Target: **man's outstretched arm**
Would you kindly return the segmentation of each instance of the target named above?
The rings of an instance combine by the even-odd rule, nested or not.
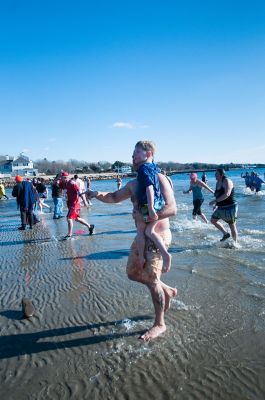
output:
[[[89,190],[85,192],[88,198],[90,199],[95,198],[100,201],[106,203],[117,203],[125,200],[130,198],[132,194],[131,189],[131,183],[129,182],[121,189],[114,192],[107,192],[93,191]]]

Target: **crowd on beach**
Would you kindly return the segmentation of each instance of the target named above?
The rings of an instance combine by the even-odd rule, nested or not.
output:
[[[149,141],[139,141],[135,146],[132,157],[134,169],[137,173],[137,177],[124,185],[120,176],[116,178],[117,189],[113,192],[106,192],[92,191],[89,178],[82,180],[76,175],[70,177],[67,171],[61,171],[53,180],[51,184],[51,196],[53,200],[53,208],[46,203],[49,190],[43,178],[24,179],[20,176],[16,176],[12,194],[16,199],[21,218],[21,225],[18,230],[26,230],[27,224],[30,230],[40,221],[36,210],[43,214],[45,208],[49,213],[53,211],[53,220],[60,220],[63,216],[63,200],[65,196],[68,211],[66,216],[68,231],[62,240],[71,240],[73,236],[73,225],[75,221],[87,227],[89,235],[93,235],[95,226],[80,216],[81,207],[89,208],[92,204],[90,199],[96,199],[105,203],[117,203],[131,198],[133,209],[132,215],[136,226],[136,237],[132,244],[127,264],[127,274],[129,279],[146,285],[150,292],[155,312],[155,324],[140,337],[145,341],[149,341],[161,335],[166,329],[164,315],[170,307],[171,299],[177,295],[177,289],[166,285],[161,279],[161,274],[170,270],[172,257],[168,250],[171,242],[171,234],[169,222],[169,218],[175,216],[177,210],[172,181],[165,172],[160,170],[154,161],[155,149],[154,143]],[[221,243],[231,237],[237,245],[238,235],[236,224],[238,208],[233,183],[226,175],[222,168],[217,168],[215,174],[216,186],[213,190],[207,183],[207,178],[205,172],[199,180],[197,173],[190,173],[189,189],[183,191],[184,194],[192,193],[193,199],[193,208],[192,215],[195,220],[200,217],[204,223],[209,223],[202,209],[204,199],[203,190],[210,192],[215,198],[208,203],[214,208],[210,221],[222,234]],[[247,187],[258,192],[264,182],[255,173],[247,174],[243,176]],[[31,302],[24,304],[24,314],[28,317],[34,314]],[[3,186],[0,186],[2,197],[6,195]]]

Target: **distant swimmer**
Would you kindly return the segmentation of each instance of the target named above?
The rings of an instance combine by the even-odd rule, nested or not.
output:
[[[120,178],[118,174],[116,181],[117,185],[117,190],[121,189],[122,185],[122,181],[121,176]]]
[[[245,181],[245,184],[247,188],[251,188],[251,177],[247,171],[244,176],[242,172],[241,175],[241,179],[242,177]]]
[[[205,172],[203,172],[201,179],[202,182],[207,183],[207,177]]]
[[[217,168],[215,175],[217,181],[216,185],[216,189],[214,193],[215,199],[208,204],[216,207],[212,215],[211,219],[211,223],[224,234],[220,241],[224,241],[230,237],[230,233],[227,232],[219,221],[220,219],[226,222],[229,226],[233,240],[237,243],[238,235],[236,224],[237,214],[238,208],[237,203],[235,198],[234,187],[233,183],[230,179],[226,177],[225,172],[222,168]]]
[[[251,181],[252,186],[251,189],[257,193],[260,191],[261,191],[262,185],[262,183],[265,183],[264,180],[261,179],[257,173],[254,173],[252,179],[252,183]]]
[[[197,216],[200,216],[205,223],[209,223],[206,217],[203,213],[202,214],[201,207],[204,201],[204,197],[202,192],[202,188],[207,189],[210,193],[214,193],[214,191],[206,184],[200,180],[198,178],[196,173],[191,173],[190,176],[190,186],[188,190],[182,192],[185,194],[187,194],[191,192],[193,193],[193,209],[192,216],[193,214],[193,219],[197,220]]]

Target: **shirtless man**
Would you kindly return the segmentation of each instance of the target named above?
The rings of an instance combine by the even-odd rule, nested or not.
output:
[[[177,292],[176,288],[169,287],[160,280],[163,262],[161,254],[156,249],[154,244],[150,239],[146,237],[145,254],[145,264],[143,268],[140,264],[136,241],[133,242],[131,248],[127,264],[127,274],[129,279],[146,285],[150,291],[155,312],[155,318],[154,325],[141,336],[141,340],[148,341],[154,339],[166,331],[166,327],[164,319],[164,313],[169,309],[171,299],[176,296]],[[176,204],[172,188],[166,176],[159,174],[160,187],[165,201],[165,205],[162,210],[157,212],[158,217],[158,221],[156,225],[156,231],[164,241],[168,247],[171,241],[171,233],[169,223],[169,217],[176,215]],[[133,205],[133,217],[135,221],[143,222],[143,215],[138,211],[137,202],[137,178],[126,184],[123,188],[114,192],[87,191],[88,198],[95,198],[105,203],[118,203],[131,197]],[[142,159],[141,148],[135,147],[133,154],[133,165],[136,172],[143,162]]]

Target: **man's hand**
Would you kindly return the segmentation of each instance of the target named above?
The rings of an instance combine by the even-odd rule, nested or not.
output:
[[[137,209],[133,209],[132,215],[134,219],[136,224],[137,224],[137,222],[141,223],[145,223],[152,222],[158,220],[158,217],[156,213],[154,214],[157,216],[153,218],[155,219],[150,218],[150,216],[143,216]]]
[[[149,211],[149,216],[145,219],[147,219],[147,222],[151,222],[156,221],[158,220],[158,216],[154,209]]]
[[[88,191],[84,192],[85,195],[88,200],[92,200],[91,199],[96,197],[97,193],[96,191],[86,190]]]

